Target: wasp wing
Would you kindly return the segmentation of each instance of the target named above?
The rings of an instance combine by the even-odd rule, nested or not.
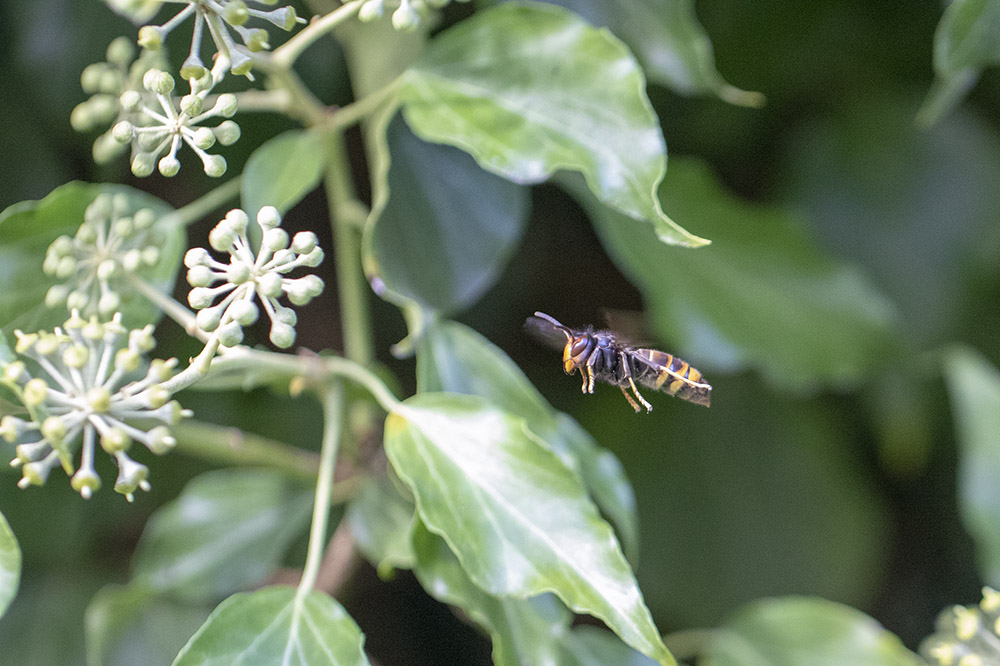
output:
[[[681,359],[669,353],[647,348],[634,348],[629,351],[642,370],[636,373],[639,383],[647,387],[662,391],[684,400],[709,407],[712,387],[704,379],[700,371]]]

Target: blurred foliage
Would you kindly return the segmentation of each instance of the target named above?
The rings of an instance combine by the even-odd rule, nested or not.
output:
[[[593,230],[582,207],[558,187],[535,187],[528,226],[503,230],[495,251],[511,257],[506,266],[471,263],[494,287],[473,281],[435,305],[448,310],[481,298],[458,317],[512,357],[554,408],[572,416],[620,459],[635,490],[640,528],[639,585],[661,631],[723,625],[732,635],[771,638],[785,612],[808,624],[812,612],[835,613],[848,631],[878,632],[850,611],[765,605],[739,610],[746,602],[777,595],[815,595],[865,611],[913,649],[931,630],[940,607],[977,601],[983,581],[996,582],[996,477],[958,489],[961,479],[992,470],[1000,435],[984,413],[995,409],[996,369],[1000,364],[1000,197],[1000,90],[996,73],[985,72],[980,85],[928,130],[915,123],[921,101],[944,70],[935,35],[943,7],[935,0],[877,5],[859,0],[804,3],[702,0],[693,8],[715,51],[715,68],[687,92],[761,91],[768,102],[757,110],[726,104],[714,96],[684,97],[663,86],[677,79],[664,69],[649,75],[651,97],[672,156],[695,155],[704,165],[670,164],[662,190],[676,204],[665,211],[678,225],[717,244],[698,250],[669,248],[639,264],[615,248],[644,238],[622,226],[617,241]],[[176,495],[201,465],[176,456],[155,462],[153,491],[128,507],[105,492],[84,503],[64,485],[18,491],[14,472],[0,470],[0,508],[18,539],[25,562],[19,595],[0,624],[0,645],[17,651],[24,666],[82,663],[83,610],[98,588],[124,579],[145,518]],[[71,132],[68,113],[82,98],[77,73],[102,57],[107,41],[134,28],[95,3],[46,1],[0,5],[0,109],[7,127],[0,148],[0,207],[44,196],[68,180],[134,182],[123,163],[97,168],[90,159],[91,138]],[[520,331],[525,316],[540,309],[571,325],[601,322],[603,309],[645,309],[661,347],[695,362],[715,387],[710,411],[654,395],[654,413],[635,416],[616,390],[605,386],[587,397],[561,372],[558,354],[537,346]],[[425,600],[409,573],[383,586],[365,569],[342,599],[382,663],[487,663],[483,639]],[[255,393],[239,397],[187,396],[202,418],[279,435],[309,449],[317,440],[313,425]],[[330,104],[348,99],[345,63],[331,46],[303,63],[311,87]],[[387,347],[403,336],[398,310],[373,300],[380,359],[399,377],[407,394],[415,390],[415,362],[391,358]],[[174,180],[150,179],[137,185],[175,207],[190,202],[213,184],[188,168]],[[202,607],[166,606],[147,609],[144,626],[183,627],[164,636],[188,635],[204,615]],[[299,339],[309,349],[340,348],[336,322],[314,305]],[[241,119],[245,147],[289,129],[288,122],[263,115]],[[306,196],[287,216],[291,225],[309,226],[325,215],[322,196]],[[141,652],[121,648],[114,663],[135,663],[134,654],[173,655],[177,645],[154,649],[156,631],[148,630]],[[644,60],[651,28],[630,18],[621,23],[648,29],[620,35]],[[738,664],[721,641],[713,647],[711,664]],[[451,160],[448,150],[414,143],[414,150]],[[717,216],[698,220],[698,209],[714,196]],[[159,332],[166,350],[179,332],[169,323]],[[956,341],[978,350],[944,353]],[[948,10],[954,15],[973,3],[955,1]],[[434,275],[418,274],[435,294]],[[458,257],[476,257],[472,241]],[[440,647],[442,635],[464,647]],[[806,283],[819,272],[830,280]],[[972,64],[991,63],[988,52]],[[238,146],[229,163],[241,163]]]

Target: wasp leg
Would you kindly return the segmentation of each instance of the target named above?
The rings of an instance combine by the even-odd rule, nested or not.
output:
[[[621,391],[627,400],[634,410],[638,413],[641,409],[640,405],[638,404],[628,392],[624,386],[619,386]]]
[[[623,369],[624,377],[628,382],[630,388],[635,397],[642,406],[646,408],[647,413],[652,411],[652,407],[640,394],[633,380],[628,360],[624,352],[619,352],[619,359]],[[623,393],[636,412],[640,411],[639,406],[626,391],[624,386],[620,386]]]
[[[600,349],[595,347],[594,351],[590,355],[585,362],[586,374],[586,378],[583,392],[593,394],[594,392],[595,377],[594,368],[600,353]]]

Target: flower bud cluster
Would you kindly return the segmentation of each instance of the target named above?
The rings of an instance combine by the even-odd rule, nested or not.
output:
[[[249,76],[255,61],[255,54],[270,48],[268,32],[262,28],[248,28],[246,24],[252,19],[260,19],[287,31],[291,31],[297,23],[304,23],[291,6],[265,10],[253,8],[244,0],[181,0],[185,6],[175,16],[162,25],[146,25],[139,30],[138,45],[150,50],[158,50],[170,32],[193,14],[194,18],[190,51],[181,68],[181,76],[186,79],[200,79],[208,72],[201,58],[203,36],[206,26],[219,56],[226,59],[233,74]],[[275,5],[278,0],[249,0],[253,4],[267,6]],[[234,33],[238,36],[242,44],[236,44]]]
[[[196,318],[198,327],[217,336],[223,346],[230,347],[240,344],[243,338],[242,328],[255,322],[259,317],[258,300],[271,322],[269,338],[277,347],[288,348],[294,343],[297,318],[293,310],[280,304],[278,300],[284,294],[293,305],[304,305],[320,294],[325,286],[322,279],[314,275],[291,279],[286,274],[300,267],[317,267],[325,256],[313,232],[298,232],[292,239],[280,226],[281,218],[276,208],[267,205],[258,212],[257,222],[263,232],[259,253],[254,255],[247,234],[249,216],[241,209],[233,209],[210,231],[209,244],[215,251],[229,253],[229,263],[217,262],[204,248],[192,248],[185,256],[187,280],[192,287],[188,299],[190,305],[199,311]]]
[[[86,210],[83,222],[74,236],[60,236],[49,246],[42,267],[45,274],[56,278],[58,282],[48,290],[45,300],[46,307],[53,308],[64,305],[70,310],[78,310],[86,316],[99,314],[106,319],[119,310],[128,277],[153,267],[160,259],[160,239],[156,229],[157,218],[152,210],[147,208],[135,209],[124,194],[99,194]]]
[[[919,651],[930,663],[942,666],[987,666],[1000,664],[1000,591],[985,586],[982,590],[982,600],[977,607],[954,606],[944,611],[939,615],[936,626],[936,632],[923,641]]]
[[[227,62],[220,57],[211,71],[207,71],[203,77],[189,80],[191,93],[178,98],[172,96],[175,84],[175,78],[163,70],[150,69],[143,76],[143,91],[134,90],[123,93],[120,100],[123,109],[138,114],[137,120],[121,120],[112,129],[112,135],[117,142],[132,145],[131,171],[138,177],[149,176],[156,168],[163,176],[172,177],[178,173],[180,166],[177,153],[182,144],[187,144],[201,159],[205,173],[215,178],[224,174],[227,167],[226,161],[222,156],[206,152],[217,142],[229,146],[240,138],[240,127],[230,119],[237,111],[237,100],[234,94],[220,94],[210,107],[206,101],[210,92],[223,77]],[[200,126],[204,121],[217,117],[226,119],[214,128]]]
[[[94,63],[84,69],[81,76],[81,87],[90,97],[75,107],[70,116],[71,125],[76,131],[85,132],[107,128],[93,143],[93,156],[96,163],[106,163],[124,152],[124,145],[114,139],[110,128],[119,121],[133,119],[135,114],[123,108],[119,100],[124,92],[140,88],[143,76],[150,68],[161,68],[166,66],[162,53],[143,51],[136,60],[135,45],[127,37],[118,37],[111,42],[107,50],[106,62]]]
[[[16,445],[16,456],[10,465],[23,469],[19,487],[43,484],[53,468],[60,464],[71,478],[71,486],[86,499],[102,485],[93,464],[97,445],[116,460],[119,472],[114,488],[131,502],[136,489],[149,490],[148,468],[126,455],[133,442],[139,442],[155,454],[165,453],[176,445],[169,428],[191,412],[180,407],[163,384],[172,374],[178,360],[153,360],[142,378],[134,379],[146,354],[155,346],[151,324],[140,330],[128,330],[122,327],[120,313],[105,323],[94,317],[85,320],[75,310],[63,326],[51,332],[25,333],[16,330],[15,353],[34,362],[40,372],[34,375],[25,361],[0,362],[0,382],[14,393],[27,410],[28,418],[7,415],[0,419],[0,437]],[[74,462],[75,451],[79,450],[79,463]],[[142,422],[141,428],[130,424],[135,421]]]
[[[394,28],[400,31],[406,31],[416,29],[420,24],[423,16],[432,10],[442,8],[451,2],[451,0],[390,0],[387,4],[386,0],[367,0],[359,9],[358,17],[363,22],[368,22],[376,20],[384,16],[388,4],[395,7],[391,15],[391,21]],[[456,0],[460,2],[467,2],[470,0]]]

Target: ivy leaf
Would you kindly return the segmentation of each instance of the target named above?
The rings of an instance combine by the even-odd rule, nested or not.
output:
[[[586,198],[582,199],[611,258],[643,293],[651,322],[661,337],[682,352],[683,357],[701,369],[756,367],[775,385],[807,388],[820,384],[851,385],[867,375],[895,350],[896,310],[859,272],[826,256],[806,237],[801,222],[782,210],[745,204],[723,190],[702,164],[675,159],[670,179],[661,190],[663,201],[708,231],[716,242],[694,255],[658,245],[648,229]],[[583,187],[571,184],[571,189],[579,195]]]
[[[742,90],[727,83],[715,68],[712,43],[697,19],[693,0],[632,0],[620,3],[610,3],[605,0],[545,0],[576,12],[595,25],[605,26],[626,43],[636,55],[650,81],[664,85],[683,95],[713,94],[732,104],[757,107],[764,103],[764,97],[760,93]]]
[[[369,664],[363,650],[364,637],[357,625],[337,602],[324,593],[314,591],[297,598],[295,588],[269,587],[253,592],[233,595],[220,604],[174,660],[173,666],[210,666],[220,664],[285,664],[289,666],[365,666]]]
[[[44,304],[46,292],[55,282],[55,278],[43,274],[41,268],[48,246],[58,237],[64,235],[73,236],[83,221],[86,208],[101,193],[124,195],[132,209],[151,208],[156,214],[155,231],[159,238],[160,253],[158,263],[142,274],[156,289],[169,293],[173,288],[186,240],[184,228],[169,213],[173,210],[164,202],[148,194],[123,185],[71,182],[55,189],[42,200],[20,202],[9,207],[0,214],[0,283],[6,287],[0,292],[0,327],[7,332],[19,328],[30,332],[52,328],[62,324],[68,317],[68,311],[58,308],[48,309]],[[134,327],[157,322],[163,313],[142,296],[125,291],[120,309],[125,325]]]
[[[205,473],[190,482],[179,497],[154,513],[140,539],[134,561],[135,577],[158,591],[168,591],[180,599],[195,602],[215,599],[261,582],[272,572],[292,540],[301,532],[310,514],[312,495],[300,486],[273,472],[261,470],[222,470]]]
[[[624,644],[612,634],[597,627],[580,625],[575,627],[562,638],[562,657],[559,663],[565,666],[606,666],[612,664],[616,666],[654,666],[655,662]]]
[[[360,550],[377,569],[380,576],[384,578],[390,575],[393,569],[408,569],[413,567],[414,558],[411,535],[413,529],[415,509],[412,503],[403,498],[386,476],[379,480],[366,483],[349,505],[345,517]]]
[[[419,392],[443,391],[484,397],[501,410],[525,419],[530,430],[548,444],[568,468],[578,473],[597,504],[616,526],[626,554],[634,563],[638,554],[638,528],[634,493],[620,462],[611,452],[599,446],[586,430],[570,416],[554,410],[513,361],[501,350],[475,331],[457,322],[440,320],[426,329],[417,350],[417,379]]]
[[[406,122],[421,139],[459,147],[472,155],[482,168],[521,184],[543,182],[559,169],[580,172],[598,199],[631,217],[651,224],[661,242],[694,247],[708,242],[685,231],[664,214],[654,193],[666,170],[666,149],[658,122],[645,93],[645,82],[640,68],[627,48],[607,31],[593,28],[569,11],[550,5],[531,3],[507,3],[479,13],[444,32],[433,41],[421,59],[403,76],[400,97]]]
[[[524,600],[492,596],[474,584],[444,540],[431,532],[418,521],[413,532],[413,550],[416,555],[414,571],[423,588],[437,600],[459,607],[477,624],[485,629],[490,636],[493,646],[493,661],[496,666],[521,666],[525,664],[557,663],[558,637],[568,630],[572,616],[551,593]]]
[[[705,666],[823,666],[922,666],[925,662],[904,647],[901,641],[865,614],[847,606],[817,598],[803,597],[784,597],[769,599],[749,605],[713,633],[705,651],[700,657],[698,663]]]
[[[265,205],[274,205],[283,215],[318,185],[324,164],[323,148],[316,133],[300,130],[289,130],[270,139],[255,149],[248,159],[241,178],[241,198],[243,207],[251,219],[256,219],[257,212]]]
[[[370,278],[377,276],[388,289],[433,310],[452,312],[469,306],[495,283],[522,234],[528,210],[528,190],[478,168],[469,156],[454,148],[421,141],[410,132],[401,118],[395,117],[385,130],[391,164],[380,170],[385,177],[379,191],[388,191],[388,198],[376,204],[365,238],[366,270]]]
[[[946,358],[945,372],[956,422],[960,452],[958,479],[959,499],[963,522],[977,544],[977,557],[983,578],[992,586],[1000,586],[1000,486],[1000,372],[978,353],[970,349],[960,347],[951,351]]]
[[[984,67],[1000,63],[1000,0],[955,0],[946,7],[936,31],[934,41],[934,67],[936,78],[918,115],[918,121],[924,124],[931,124],[953,109],[975,83]]]
[[[21,567],[21,552],[16,538],[2,513],[0,513],[0,617],[2,617],[15,597],[19,586]]]
[[[574,611],[598,616],[628,644],[665,665],[676,663],[662,643],[610,526],[600,518],[579,480],[544,444],[526,429],[523,420],[494,408],[480,398],[443,393],[416,394],[395,408],[385,422],[385,449],[395,470],[416,496],[419,516],[428,529],[444,538],[475,585],[495,596],[525,598],[552,591]]]

